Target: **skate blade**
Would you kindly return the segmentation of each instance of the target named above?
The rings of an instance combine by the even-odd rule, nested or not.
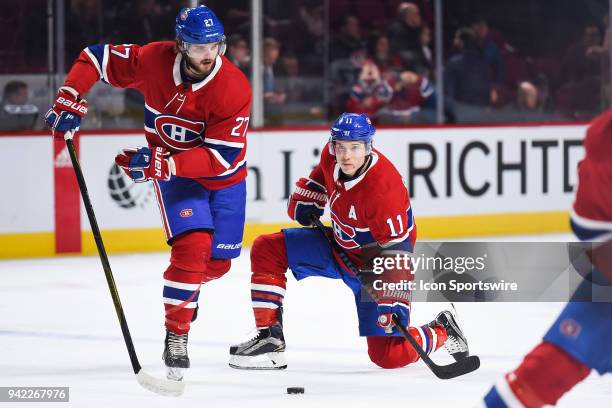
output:
[[[182,380],[184,376],[184,368],[176,367],[166,367],[166,377],[168,380],[177,381],[182,381]]]
[[[281,370],[287,368],[284,352],[272,352],[257,356],[245,356],[233,355],[230,357],[229,366],[236,369],[255,370]]]

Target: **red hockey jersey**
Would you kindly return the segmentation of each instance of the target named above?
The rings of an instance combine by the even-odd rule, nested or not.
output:
[[[311,171],[309,178],[325,187],[327,194],[335,240],[345,251],[356,265],[360,264],[359,258],[362,246],[375,242],[383,246],[403,242],[409,242],[412,249],[416,240],[416,227],[410,203],[409,195],[405,182],[393,164],[381,153],[373,149],[371,162],[366,170],[356,178],[344,182],[340,177],[340,167],[326,145],[323,151],[319,164]]]
[[[177,176],[193,178],[208,189],[217,189],[230,186],[246,178],[246,134],[250,115],[251,91],[249,83],[244,74],[223,56],[217,56],[213,71],[199,83],[184,82],[181,76],[182,55],[176,51],[173,42],[155,42],[143,46],[135,45],[93,45],[84,49],[68,74],[65,85],[72,87],[83,96],[99,79],[115,87],[138,89],[143,95],[145,102],[145,116],[144,131],[150,147],[162,146],[170,150],[175,164]]]
[[[584,142],[585,156],[578,166],[578,185],[575,202],[571,211],[571,220],[581,228],[609,233],[612,229],[612,109],[594,119],[587,131]]]

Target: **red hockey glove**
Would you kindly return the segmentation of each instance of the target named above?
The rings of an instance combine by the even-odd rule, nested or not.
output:
[[[398,290],[400,291],[385,291],[386,293],[379,301],[377,308],[379,315],[377,325],[384,329],[387,334],[393,334],[396,330],[392,319],[392,315],[396,315],[400,319],[402,326],[408,328],[410,321],[410,295],[408,291]]]
[[[156,147],[152,150],[147,147],[141,147],[137,149],[129,148],[123,149],[122,153],[116,156],[115,163],[123,169],[128,176],[138,183],[155,179],[160,180],[169,180],[172,175],[170,160],[170,154],[164,147]]]
[[[88,105],[86,100],[81,98],[73,88],[67,87],[61,87],[52,106],[45,115],[45,121],[47,125],[52,131],[53,137],[58,140],[64,140],[64,134],[69,131],[75,132],[79,130],[82,118],[88,113]]]
[[[325,206],[327,201],[326,190],[324,186],[312,180],[305,178],[300,178],[296,183],[295,189],[289,198],[288,203],[288,213],[289,217],[304,226],[309,226],[312,222],[312,215],[319,217],[323,215]]]

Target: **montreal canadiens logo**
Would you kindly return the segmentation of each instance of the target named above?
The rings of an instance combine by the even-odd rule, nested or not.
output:
[[[202,145],[203,141],[202,137],[205,127],[204,122],[196,122],[175,116],[169,115],[160,115],[155,118],[155,128],[157,133],[164,143],[174,149],[181,150],[185,150]]]
[[[191,209],[184,209],[180,211],[180,217],[184,218],[191,217],[193,214],[193,210]]]
[[[352,249],[359,248],[359,244],[353,239],[356,235],[356,232],[354,228],[348,225],[342,223],[336,215],[331,211],[331,217],[333,230],[337,243],[346,249]]]

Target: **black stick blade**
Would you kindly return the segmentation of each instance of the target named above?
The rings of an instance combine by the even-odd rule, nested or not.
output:
[[[443,379],[450,379],[467,374],[476,370],[480,367],[480,360],[478,356],[468,356],[466,358],[451,364],[450,365],[440,366],[435,365],[430,367],[433,372],[438,378]]]

